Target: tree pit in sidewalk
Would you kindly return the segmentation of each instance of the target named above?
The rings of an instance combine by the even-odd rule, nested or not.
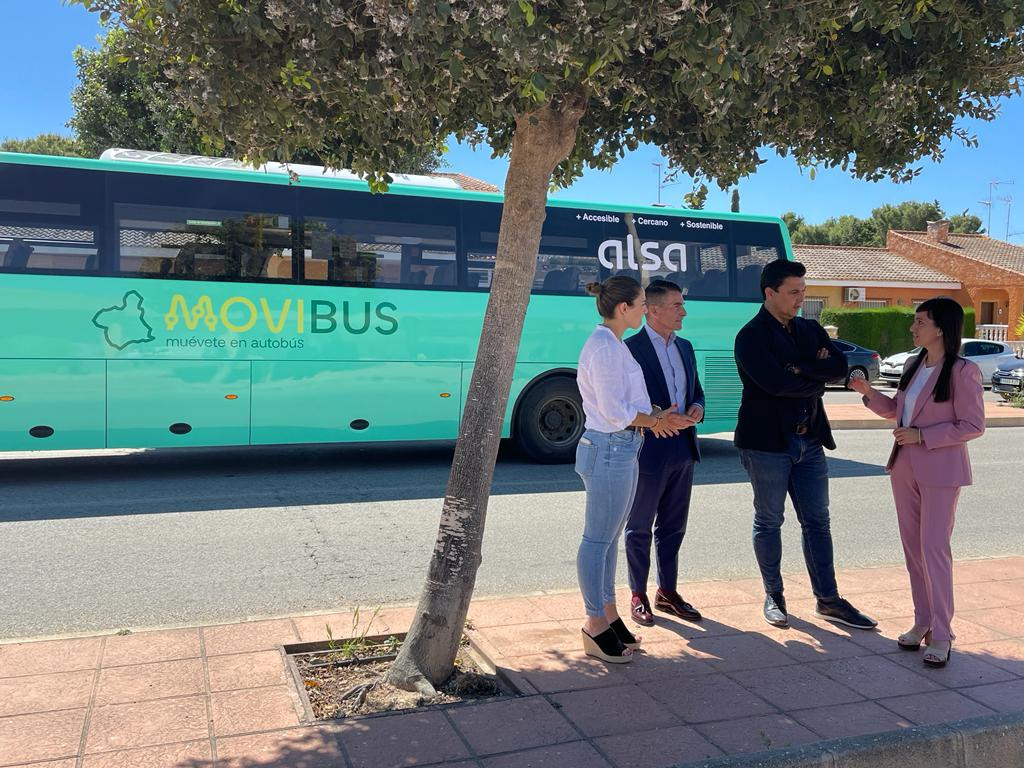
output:
[[[387,669],[396,656],[406,635],[402,633],[295,644],[284,647],[295,680],[308,707],[307,711],[313,720],[326,720],[414,709],[510,695],[497,676],[490,672],[471,647],[467,638],[463,637],[451,677],[437,688],[437,694],[430,697],[396,688],[386,681]]]

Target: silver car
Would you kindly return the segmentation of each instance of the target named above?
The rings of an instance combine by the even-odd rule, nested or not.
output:
[[[960,349],[960,355],[974,362],[980,367],[985,385],[990,386],[993,374],[1000,365],[1015,358],[1015,353],[1007,343],[976,339],[964,339]],[[880,379],[894,386],[898,384],[903,372],[904,363],[922,350],[918,347],[910,351],[896,354],[883,359],[879,368]]]

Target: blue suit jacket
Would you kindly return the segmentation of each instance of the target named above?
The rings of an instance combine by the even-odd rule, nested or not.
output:
[[[648,434],[639,457],[641,472],[649,473],[658,471],[668,465],[678,463],[680,452],[696,461],[700,460],[695,428],[691,427],[672,438],[658,438]],[[624,342],[642,369],[651,404],[665,409],[673,403],[659,359],[645,327]],[[679,412],[684,412],[694,404],[705,407],[705,395],[699,379],[694,351],[691,342],[676,336],[675,343],[680,352],[687,377],[686,403],[677,403]]]

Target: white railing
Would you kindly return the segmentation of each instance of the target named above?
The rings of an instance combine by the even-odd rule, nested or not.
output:
[[[984,340],[1006,342],[1008,326],[1004,324],[977,324],[975,337]]]
[[[1005,342],[1013,349],[1016,356],[1020,358],[1024,358],[1024,341],[1020,340],[1016,341],[1011,341]]]

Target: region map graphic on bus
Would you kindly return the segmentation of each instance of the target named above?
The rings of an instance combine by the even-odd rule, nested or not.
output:
[[[99,310],[92,319],[93,324],[104,332],[104,337],[107,343],[118,350],[122,350],[131,344],[139,344],[154,341],[153,328],[146,322],[143,296],[134,289],[125,293],[120,306],[112,306]]]

